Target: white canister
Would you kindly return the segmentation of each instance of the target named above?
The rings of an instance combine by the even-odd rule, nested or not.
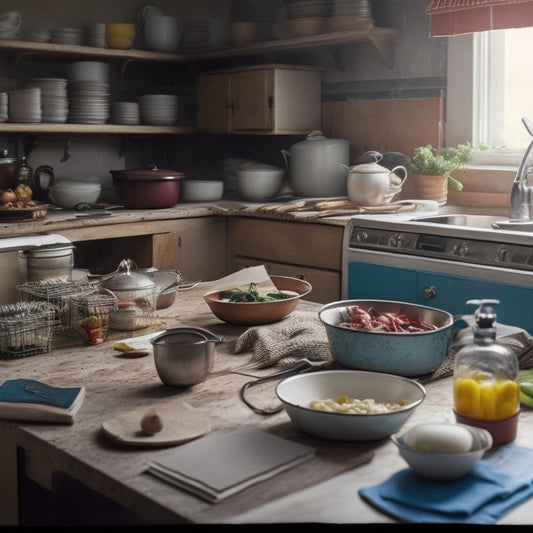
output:
[[[289,171],[289,182],[296,195],[306,197],[334,197],[347,195],[347,166],[349,162],[350,155],[349,151],[350,145],[349,141],[340,139],[328,139],[319,131],[312,131],[306,138],[290,147],[288,151],[284,150],[281,151]]]
[[[58,244],[56,245],[47,245],[21,252],[24,262],[24,267],[23,278],[29,282],[48,280],[63,281],[67,282],[72,280],[72,273],[74,262],[74,246],[69,244]]]

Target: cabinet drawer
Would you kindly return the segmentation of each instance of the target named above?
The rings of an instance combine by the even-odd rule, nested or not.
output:
[[[232,267],[234,271],[263,264],[270,275],[277,275],[295,277],[302,279],[310,283],[312,287],[312,292],[304,299],[323,304],[339,300],[341,292],[341,277],[340,272],[330,271],[294,265],[276,263],[269,261],[268,262],[239,256],[234,258]]]
[[[234,255],[292,264],[340,271],[342,262],[342,251],[343,227],[308,223],[289,222],[247,218],[234,218],[229,221],[229,234],[230,252]]]

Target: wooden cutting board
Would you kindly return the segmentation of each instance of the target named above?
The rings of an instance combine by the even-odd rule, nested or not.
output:
[[[102,429],[105,435],[115,442],[126,445],[151,447],[175,445],[197,438],[209,432],[211,427],[210,420],[206,412],[192,407],[186,402],[182,400],[177,400],[170,403],[147,406],[126,412],[102,423]],[[140,424],[142,418],[149,410],[155,410],[162,421],[163,427],[160,432],[150,435],[142,431]]]

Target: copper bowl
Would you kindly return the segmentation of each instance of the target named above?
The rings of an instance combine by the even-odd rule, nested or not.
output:
[[[290,291],[296,293],[296,295],[286,299],[264,302],[231,302],[219,300],[221,291],[215,291],[205,295],[204,299],[215,316],[228,324],[240,326],[254,326],[277,322],[292,313],[297,307],[299,300],[311,292],[312,288],[308,282],[297,278],[278,276],[270,276],[271,280],[279,291]]]

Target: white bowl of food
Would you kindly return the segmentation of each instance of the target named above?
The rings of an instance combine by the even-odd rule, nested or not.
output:
[[[395,443],[401,456],[413,470],[423,477],[439,480],[449,480],[459,478],[469,473],[477,462],[494,443],[491,434],[485,429],[462,424],[436,423],[426,423],[415,426],[401,436],[392,436],[391,440]]]
[[[327,370],[296,375],[284,379],[276,386],[276,393],[291,420],[300,430],[311,435],[329,440],[350,441],[365,441],[382,439],[389,437],[400,429],[418,406],[424,401],[426,394],[425,388],[417,382],[408,378],[383,373],[349,370]]]

